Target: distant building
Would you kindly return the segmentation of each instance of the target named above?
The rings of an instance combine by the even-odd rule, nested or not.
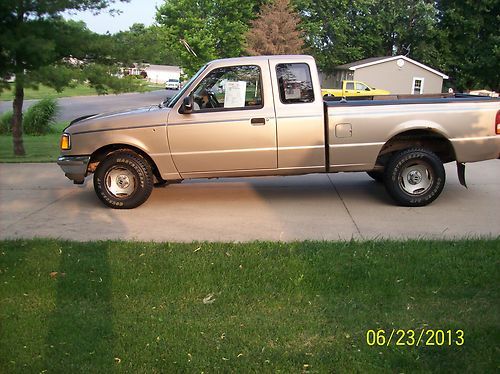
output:
[[[364,82],[373,87],[387,90],[394,94],[434,94],[442,92],[443,80],[448,78],[448,76],[432,68],[405,56],[399,55],[400,56],[380,57],[374,57],[334,67],[334,73],[331,77],[324,74],[320,74],[321,83],[323,88],[339,88],[342,80],[355,80]]]
[[[175,79],[180,80],[181,71],[180,67],[176,66],[159,65],[149,64],[144,69],[147,75],[146,79],[150,82],[160,84],[164,84],[170,79]]]
[[[182,69],[178,66],[159,65],[151,64],[134,64],[127,68],[123,69],[123,75],[140,75],[149,81],[153,83],[161,84],[165,84],[169,79],[175,79],[179,80],[182,73]]]
[[[141,71],[143,71],[145,66],[138,64],[132,64],[131,66],[127,67],[121,69],[122,74],[126,76],[128,75],[132,75],[136,76],[140,75]]]

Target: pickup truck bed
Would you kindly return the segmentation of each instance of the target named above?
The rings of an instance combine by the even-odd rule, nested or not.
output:
[[[68,178],[82,184],[86,176],[93,173],[95,193],[105,205],[115,208],[134,208],[147,201],[155,183],[172,183],[191,178],[230,177],[364,171],[385,184],[388,192],[399,205],[422,206],[431,203],[442,191],[445,181],[444,163],[456,161],[461,182],[465,185],[465,163],[500,157],[500,100],[476,97],[431,97],[405,98],[389,97],[360,100],[323,101],[314,59],[309,56],[258,56],[213,61],[201,68],[172,100],[159,105],[122,112],[90,116],[73,121],[61,137],[61,155],[58,162]]]
[[[474,96],[462,96],[452,97],[448,96],[441,98],[432,98],[424,97],[389,100],[371,100],[325,101],[328,111],[328,129],[330,153],[330,172],[339,171],[367,171],[385,164],[384,156],[405,148],[410,145],[424,147],[436,153],[444,162],[455,161],[462,163],[479,161],[499,157],[499,138],[495,136],[494,118],[500,104],[500,100]],[[481,121],[483,117],[490,118],[490,121]]]

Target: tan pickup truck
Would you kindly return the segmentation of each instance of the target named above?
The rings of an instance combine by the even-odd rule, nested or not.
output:
[[[216,60],[202,67],[174,98],[159,105],[122,112],[94,115],[74,120],[61,136],[61,155],[58,162],[68,178],[82,184],[86,176],[94,172],[94,189],[102,202],[112,208],[135,208],[147,200],[155,184],[173,183],[192,178],[290,175],[314,173],[365,172],[384,183],[388,192],[398,204],[406,206],[425,206],[438,197],[445,184],[444,163],[457,161],[460,182],[465,185],[465,163],[500,158],[500,100],[480,97],[408,98],[402,99],[387,97],[374,100],[323,102],[315,61],[311,56],[263,56]]]

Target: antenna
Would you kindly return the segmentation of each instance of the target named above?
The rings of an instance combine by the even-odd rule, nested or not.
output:
[[[410,53],[411,47],[411,43],[406,47],[403,48],[408,52],[406,52],[405,57],[409,57],[408,56]]]
[[[179,39],[180,43],[187,49],[187,51],[194,55],[195,57],[199,57],[197,55],[189,44],[185,39]]]

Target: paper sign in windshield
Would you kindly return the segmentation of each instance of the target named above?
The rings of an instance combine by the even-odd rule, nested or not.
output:
[[[232,108],[243,107],[245,106],[246,88],[246,81],[238,81],[236,82],[226,82],[225,86],[225,90],[224,107],[227,108]]]

